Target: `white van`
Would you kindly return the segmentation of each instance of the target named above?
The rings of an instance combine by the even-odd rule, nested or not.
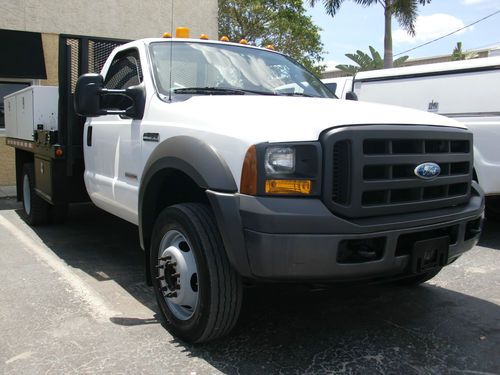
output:
[[[354,79],[353,90],[361,101],[365,101],[402,106],[435,113],[456,119],[466,125],[474,134],[475,175],[488,198],[487,213],[491,218],[500,216],[500,153],[499,149],[500,135],[500,57],[493,57],[390,69],[362,72],[358,73]]]
[[[352,90],[353,76],[349,76],[347,77],[342,77],[322,79],[322,81],[328,88],[331,91],[340,99],[346,99],[346,93]]]

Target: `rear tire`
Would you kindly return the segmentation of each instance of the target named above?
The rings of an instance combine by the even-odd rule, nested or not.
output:
[[[430,271],[420,274],[401,279],[395,280],[394,283],[395,284],[399,286],[404,286],[408,287],[415,286],[419,285],[431,279],[437,275],[441,270],[443,268],[438,268],[435,270]]]
[[[150,267],[155,295],[166,325],[169,331],[184,341],[191,343],[201,343],[213,340],[229,333],[236,323],[241,309],[242,293],[242,282],[240,277],[230,265],[213,215],[208,206],[200,203],[187,203],[171,206],[163,210],[155,223],[150,250]]]
[[[23,193],[23,213],[24,219],[29,225],[34,226],[46,224],[48,221],[49,215],[49,204],[35,193],[34,165],[30,163],[23,165],[22,191]]]

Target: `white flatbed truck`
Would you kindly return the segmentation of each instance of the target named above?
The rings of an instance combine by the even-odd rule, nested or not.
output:
[[[57,127],[51,131],[46,123],[32,123],[33,137],[9,137],[6,142],[16,148],[18,199],[22,201],[27,222],[34,225],[63,219],[67,204],[88,198],[99,207],[137,226],[145,255],[147,280],[151,283],[168,329],[183,340],[198,343],[220,338],[233,328],[240,312],[244,283],[286,282],[290,283],[395,281],[414,285],[428,280],[478,242],[485,200],[482,191],[472,179],[473,158],[472,133],[453,120],[420,111],[335,99],[325,86],[303,67],[279,52],[233,43],[191,39],[145,39],[128,43],[84,37],[62,36]]]

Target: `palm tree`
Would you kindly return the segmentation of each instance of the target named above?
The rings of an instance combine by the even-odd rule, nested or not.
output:
[[[464,52],[462,49],[462,42],[457,42],[457,44],[454,48],[451,56],[451,60],[454,61],[464,60],[473,59],[479,57],[478,53],[472,52]]]
[[[393,14],[399,22],[399,25],[411,35],[415,36],[415,23],[417,16],[418,4],[424,5],[429,4],[432,0],[352,0],[364,7],[379,3],[384,8],[385,24],[384,49],[384,68],[393,68],[392,30],[391,23]],[[328,14],[333,17],[337,12],[344,0],[321,0]],[[309,0],[310,5],[313,6],[320,0]]]
[[[379,52],[375,50],[375,48],[369,45],[371,56],[361,50],[357,50],[354,54],[349,53],[344,55],[356,63],[359,66],[342,64],[335,67],[351,75],[355,75],[357,72],[371,70],[375,70],[384,68],[384,63]],[[393,61],[393,67],[399,67],[403,66],[409,56],[403,56]]]

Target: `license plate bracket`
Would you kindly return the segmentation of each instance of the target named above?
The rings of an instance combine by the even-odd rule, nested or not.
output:
[[[411,260],[411,272],[417,274],[431,270],[435,268],[442,267],[447,264],[450,239],[448,235],[441,237],[417,241],[414,243]]]

